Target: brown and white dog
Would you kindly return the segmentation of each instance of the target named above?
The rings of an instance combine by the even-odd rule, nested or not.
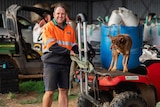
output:
[[[109,39],[110,37],[111,43],[111,47],[110,47],[112,51],[112,60],[109,68],[108,71],[116,71],[117,69],[117,63],[119,54],[122,54],[123,56],[122,64],[123,66],[123,72],[128,72],[128,62],[130,54],[130,52],[132,45],[132,40],[128,34],[120,34],[117,36],[112,36],[108,35]]]

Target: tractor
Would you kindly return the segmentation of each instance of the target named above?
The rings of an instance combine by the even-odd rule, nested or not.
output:
[[[27,15],[29,16],[31,12],[33,12],[44,18],[44,13],[52,14],[51,13],[51,11],[34,7],[26,6],[22,6],[15,4],[13,4],[7,8],[5,15],[5,18],[6,28],[4,29],[5,33],[0,33],[0,69],[17,69],[19,74],[24,75],[36,77],[36,75],[41,77],[43,72],[43,65],[41,59],[41,53],[33,48],[33,37],[32,32],[34,24],[34,23],[29,20],[31,18],[23,15]]]

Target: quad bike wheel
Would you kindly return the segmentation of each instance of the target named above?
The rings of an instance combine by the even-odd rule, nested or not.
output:
[[[78,107],[92,107],[92,103],[90,102],[85,98],[81,95],[80,97],[79,95],[78,102]]]
[[[97,107],[95,105],[90,102],[90,101],[85,98],[83,98],[85,97],[81,95],[78,99],[78,107]],[[109,107],[107,106],[111,99],[110,96],[111,95],[107,93],[102,91],[102,92],[99,93],[99,99],[98,97],[99,101],[104,105],[102,106],[106,105],[106,107]],[[93,92],[92,92],[89,93],[93,98],[94,94]]]
[[[114,97],[114,98],[110,104],[110,107],[147,107],[147,104],[143,98],[136,93],[134,92],[126,91],[128,92],[123,92]]]

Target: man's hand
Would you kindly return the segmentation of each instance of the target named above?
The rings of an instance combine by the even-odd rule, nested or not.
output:
[[[72,49],[70,52],[70,55],[75,56],[76,56],[76,55]]]

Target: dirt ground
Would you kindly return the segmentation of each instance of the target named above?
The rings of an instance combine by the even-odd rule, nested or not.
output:
[[[22,104],[22,102],[27,101],[36,100],[39,95],[38,94],[34,92],[31,92],[26,94],[18,93],[13,95],[15,95],[12,99],[9,93],[7,94],[0,94],[0,107],[42,107],[42,103],[25,104]],[[76,97],[74,99],[70,99],[69,102],[69,107],[77,107],[77,103],[79,91],[79,86],[74,87],[71,91],[71,94],[76,94]],[[53,101],[52,106],[53,107],[58,107],[58,101]]]

